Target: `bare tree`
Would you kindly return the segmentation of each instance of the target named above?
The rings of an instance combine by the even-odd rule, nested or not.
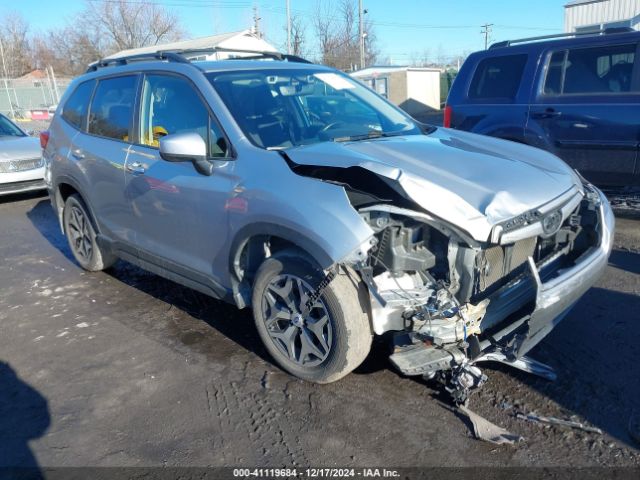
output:
[[[357,69],[359,64],[358,19],[354,1],[349,0],[341,0],[336,7],[331,1],[317,2],[314,18],[314,28],[319,47],[319,62],[347,71]],[[376,37],[370,22],[364,22],[365,42],[365,56],[367,64],[374,63],[378,53],[376,47]]]
[[[19,13],[13,12],[4,17],[0,26],[0,39],[4,53],[4,58],[7,75],[11,78],[15,78],[27,73],[31,70],[31,62],[30,47],[28,35],[29,27],[25,19]],[[4,77],[5,73],[3,70],[0,75]]]
[[[306,56],[306,26],[301,15],[295,15],[291,17],[291,40],[292,54],[297,56],[304,57]]]
[[[41,68],[47,65],[52,65],[56,71],[62,74],[76,75],[84,71],[89,63],[121,50],[146,46],[178,40],[184,35],[178,18],[159,4],[145,1],[111,0],[102,2],[87,1],[84,9],[64,27],[41,35],[34,36],[32,44],[32,63]]]
[[[94,2],[88,1],[79,23],[85,30],[89,29],[100,32],[106,36],[110,48],[116,51],[153,45],[177,40],[184,35],[178,19],[159,4],[145,1],[137,2],[131,2],[127,0],[112,0],[108,2]]]
[[[411,55],[411,65],[417,67],[426,67],[431,65],[431,52],[429,48],[425,48],[420,52],[413,52]]]

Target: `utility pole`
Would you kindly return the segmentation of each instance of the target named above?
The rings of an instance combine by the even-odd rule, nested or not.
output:
[[[4,76],[4,84],[6,91],[9,103],[9,108],[11,113],[11,117],[15,120],[15,115],[12,101],[11,96],[9,90],[7,79],[8,76],[6,66],[3,45],[1,40],[0,42],[0,57],[1,57]]]
[[[286,0],[286,6],[287,28],[287,52],[290,56],[292,54],[291,33],[291,19],[290,4],[290,0]]]
[[[365,12],[363,9],[363,0],[358,0],[359,33],[359,44],[360,64],[360,68],[363,69],[365,68],[365,56],[364,27],[364,19],[363,17]]]
[[[262,38],[262,35],[260,31],[259,22],[262,19],[258,16],[258,12],[257,5],[254,4],[253,9],[253,17],[254,27],[253,27],[255,35],[259,38]]]
[[[485,23],[487,24],[482,25],[483,30],[480,33],[484,35],[485,51],[488,47],[489,39],[491,32],[491,27],[495,24],[491,24]]]

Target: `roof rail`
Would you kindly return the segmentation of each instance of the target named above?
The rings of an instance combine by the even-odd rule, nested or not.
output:
[[[629,27],[612,27],[614,28],[609,28],[584,32],[574,32],[541,36],[518,39],[503,41],[492,44],[489,48],[491,49],[508,47],[512,45],[517,44],[545,40],[558,39],[571,37],[586,36],[605,35],[623,33],[635,32],[635,30]]]
[[[100,68],[111,66],[124,65],[138,61],[153,60],[161,60],[172,61],[180,63],[189,63],[188,59],[174,52],[166,51],[159,51],[155,52],[139,54],[123,57],[102,59],[90,64],[86,72],[87,73],[94,71]]]
[[[211,47],[199,49],[167,50],[160,50],[153,52],[113,58],[106,58],[90,64],[86,72],[92,72],[100,68],[111,66],[125,65],[139,61],[152,60],[158,60],[182,63],[191,63],[189,56],[200,54],[211,54],[220,52],[229,53],[236,53],[251,54],[248,56],[229,58],[233,60],[241,60],[270,58],[276,60],[310,64],[311,62],[298,56],[285,54],[278,52],[237,49],[220,47]]]

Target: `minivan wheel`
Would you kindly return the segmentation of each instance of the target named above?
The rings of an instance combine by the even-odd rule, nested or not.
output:
[[[102,250],[96,241],[96,232],[91,218],[85,205],[80,196],[76,194],[71,194],[65,202],[63,213],[63,221],[64,229],[73,256],[83,269],[90,271],[98,271],[103,270],[111,266],[116,261],[116,257]]]
[[[306,316],[301,315],[305,302],[324,277],[322,270],[306,257],[288,251],[265,260],[256,273],[252,299],[254,317],[258,332],[266,348],[274,359],[284,370],[302,379],[318,383],[328,383],[338,380],[360,365],[370,351],[372,337],[368,313],[366,288],[354,272],[344,272],[336,276],[313,305]]]

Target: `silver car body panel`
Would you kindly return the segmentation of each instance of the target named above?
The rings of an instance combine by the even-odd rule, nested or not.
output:
[[[27,136],[22,137],[0,136],[0,194],[6,194],[45,189],[44,168],[41,160],[42,150],[38,139]]]
[[[344,168],[358,166],[397,182],[411,199],[431,214],[465,231],[475,240],[481,242],[489,241],[493,227],[532,209],[538,208],[554,199],[567,195],[577,198],[582,189],[580,180],[573,170],[551,154],[521,144],[449,129],[440,129],[429,135],[412,135],[346,143],[326,142],[287,150],[287,154],[295,163],[307,165],[332,166]]]

